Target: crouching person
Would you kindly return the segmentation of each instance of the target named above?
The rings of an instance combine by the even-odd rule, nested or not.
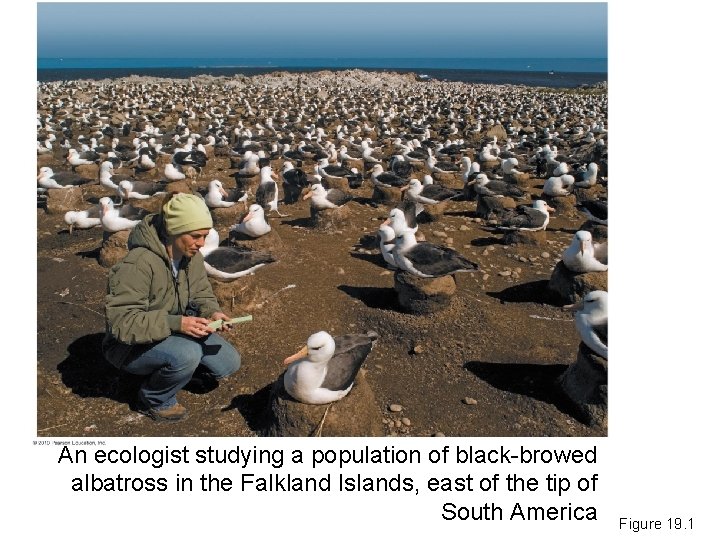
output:
[[[200,364],[215,379],[225,378],[240,368],[240,356],[234,347],[209,327],[208,323],[219,319],[229,321],[229,317],[222,312],[208,280],[200,250],[213,224],[209,210],[201,198],[188,194],[175,194],[163,205],[161,213],[147,216],[132,230],[128,241],[129,253],[110,270],[106,300],[106,333],[103,343],[103,354],[108,361],[123,371],[145,377],[138,394],[139,410],[156,421],[173,422],[183,419],[188,412],[176,399],[176,393],[189,382]]]

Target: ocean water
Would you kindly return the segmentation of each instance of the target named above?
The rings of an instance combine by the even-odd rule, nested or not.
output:
[[[131,75],[183,78],[205,74],[214,76],[253,75],[282,70],[294,72],[306,72],[324,69],[335,70],[358,68],[379,71],[413,72],[431,79],[499,84],[522,84],[532,86],[571,87],[607,81],[607,58],[508,58],[504,59],[468,58],[258,58],[251,59],[223,58],[37,58],[37,80],[41,82],[63,80],[116,78]]]

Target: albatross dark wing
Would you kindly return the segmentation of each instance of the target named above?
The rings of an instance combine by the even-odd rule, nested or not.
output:
[[[457,252],[452,249],[426,242],[422,242],[417,244],[410,250],[403,255],[411,262],[414,268],[427,275],[436,276],[441,276],[461,271],[465,271],[469,272],[478,270],[477,264],[463,257]]]
[[[450,189],[438,184],[430,184],[423,187],[420,195],[437,201],[441,201],[462,196],[463,194],[461,190]]]
[[[352,200],[353,196],[339,189],[330,189],[327,193],[326,199],[337,206],[341,206]]]
[[[204,257],[205,262],[211,266],[226,273],[231,274],[241,272],[262,264],[266,264],[276,261],[269,253],[262,252],[246,251],[229,247],[219,247],[214,250]]]
[[[607,346],[608,344],[608,327],[607,323],[599,325],[594,325],[592,328],[593,331],[598,337],[603,344]]]
[[[270,204],[274,200],[277,187],[274,181],[272,182],[262,182],[258,187],[255,195],[256,203],[257,204],[264,208]]]
[[[370,332],[366,335],[360,334],[351,334],[335,337],[336,348],[335,353],[328,363],[326,375],[321,387],[326,389],[335,391],[347,389],[354,381],[359,371],[372,349],[373,343],[379,336],[374,332]]]

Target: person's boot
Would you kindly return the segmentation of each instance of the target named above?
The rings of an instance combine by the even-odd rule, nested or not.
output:
[[[141,411],[154,420],[160,422],[176,422],[184,419],[187,415],[187,411],[185,407],[178,403],[177,403],[171,407],[160,409],[151,408]]]

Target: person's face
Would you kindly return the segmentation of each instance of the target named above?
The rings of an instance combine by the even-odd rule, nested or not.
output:
[[[209,233],[210,229],[201,229],[199,230],[193,231],[176,236],[172,242],[173,252],[177,254],[181,254],[189,258],[193,256],[198,252],[200,248],[204,246],[206,237]]]

